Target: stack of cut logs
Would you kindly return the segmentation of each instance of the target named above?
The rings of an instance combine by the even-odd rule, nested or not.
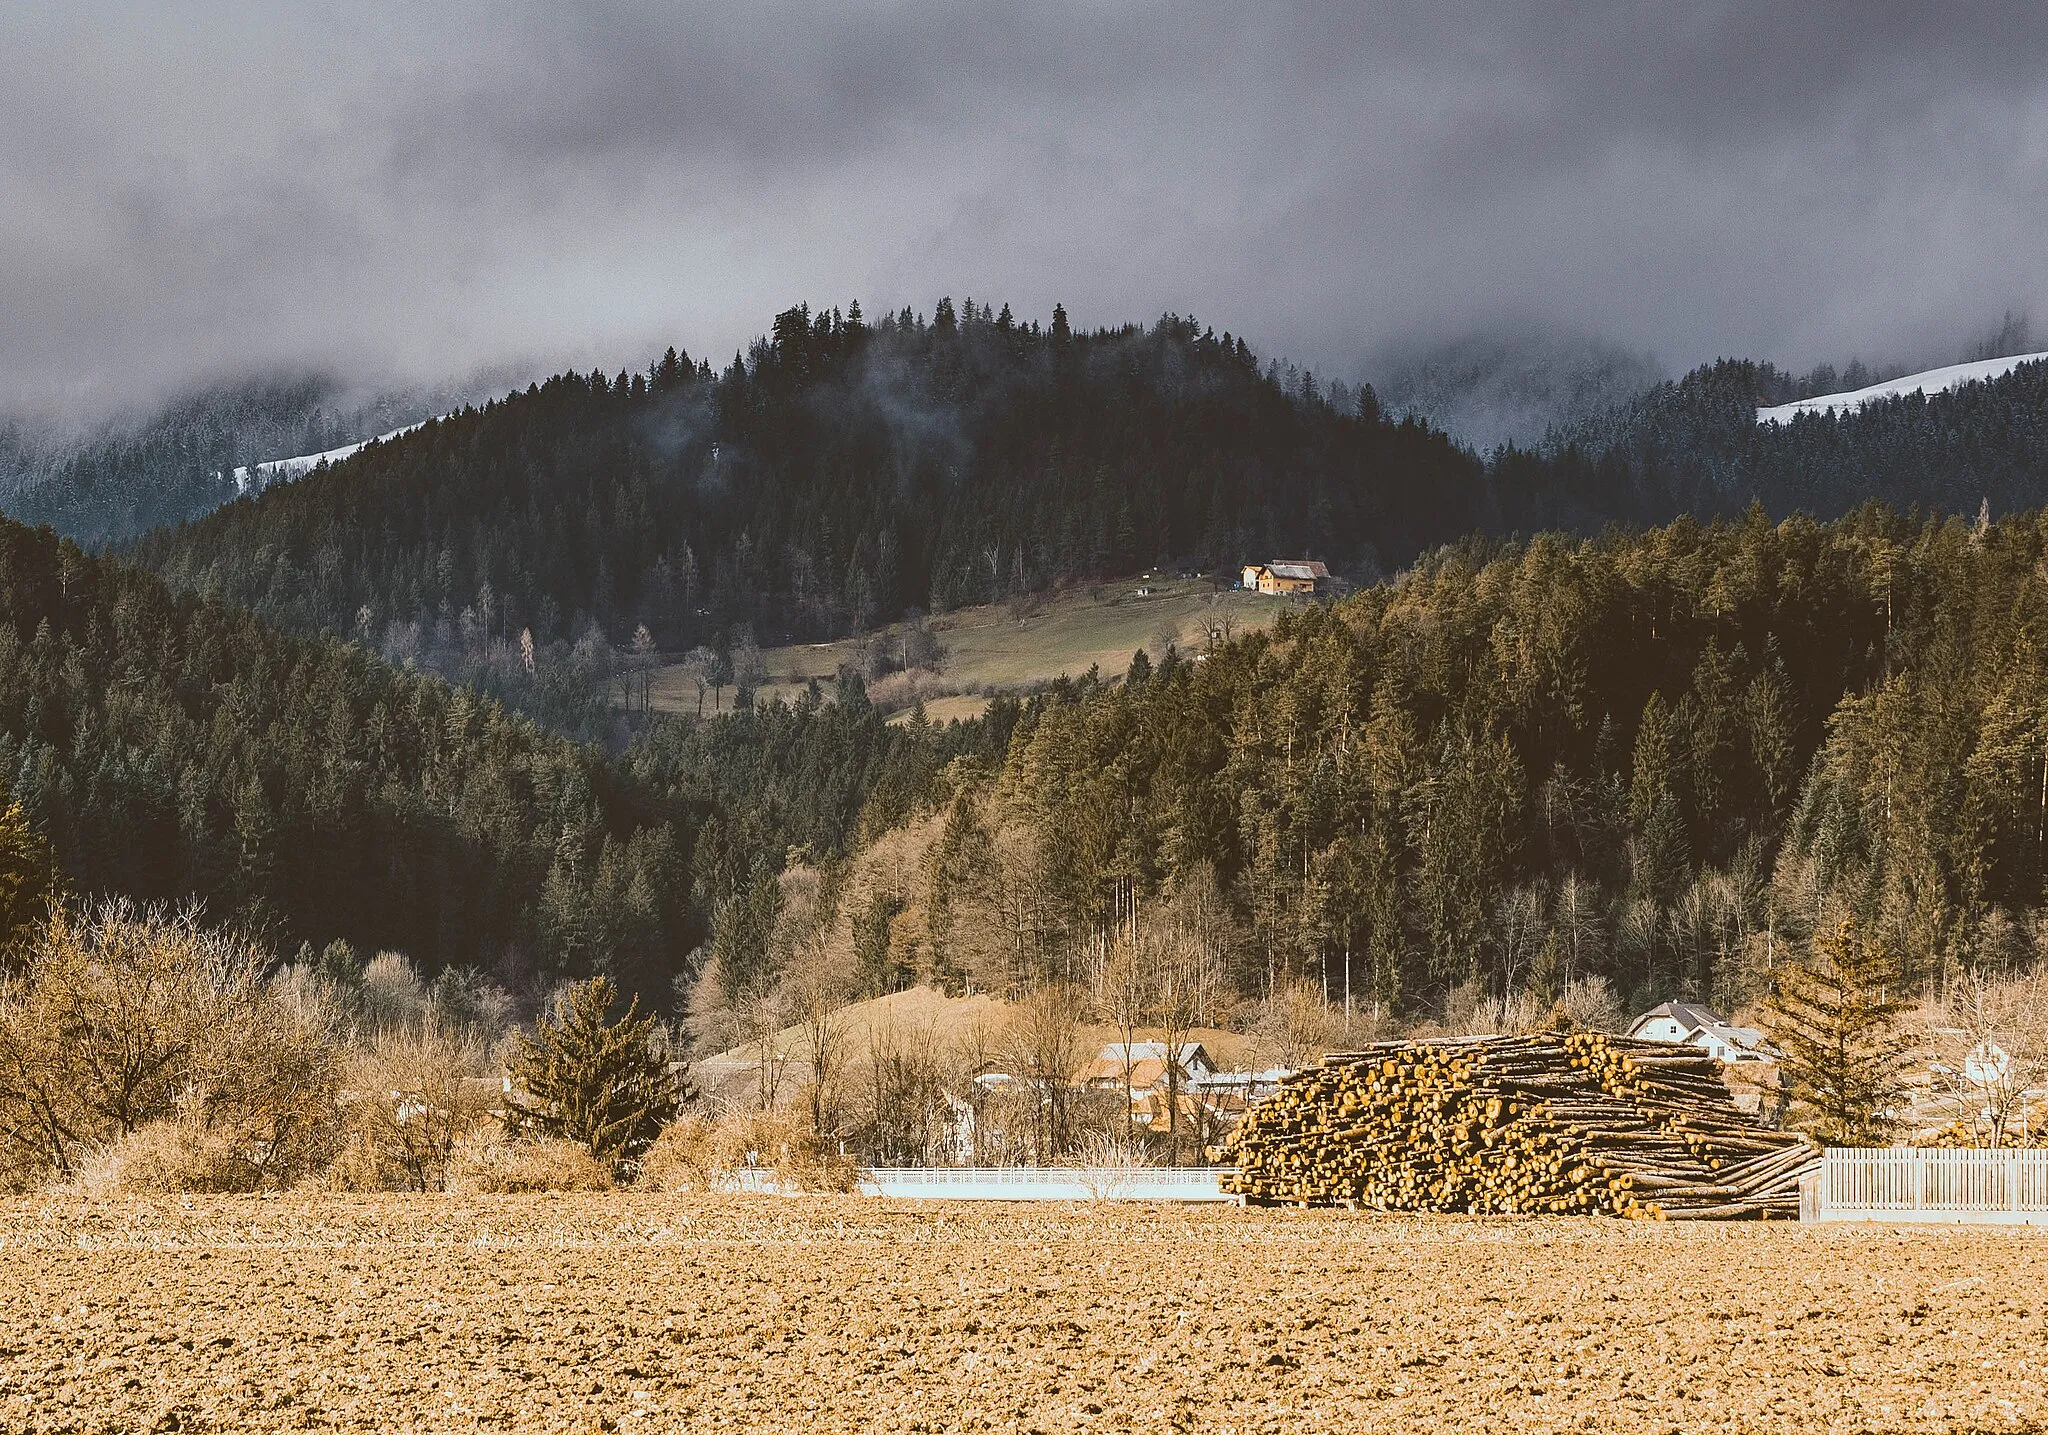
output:
[[[1766,1129],[1736,1109],[1711,1055],[1681,1047],[1585,1031],[1413,1042],[1389,1042],[1327,1056],[1319,1066],[1295,1073],[1247,1114],[1229,1141],[1236,1169],[1226,1187],[1250,1203],[1356,1207],[1405,1211],[1610,1214],[1652,1219],[1797,1218],[1799,1176],[1818,1154],[1804,1137]]]

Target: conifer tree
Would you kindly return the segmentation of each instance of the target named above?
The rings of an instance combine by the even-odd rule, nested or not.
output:
[[[10,966],[18,948],[47,914],[50,900],[57,893],[59,878],[48,844],[35,830],[21,805],[11,799],[4,783],[0,783],[0,970]]]
[[[1785,970],[1772,1005],[1778,1021],[1776,1036],[1783,1052],[1782,1075],[1813,1134],[1825,1144],[1851,1146],[1884,1145],[1894,1124],[1890,1111],[1902,1093],[1904,1069],[1911,1059],[1912,1043],[1899,1029],[1898,1018],[1905,1009],[1897,965],[1880,945],[1861,938],[1852,919],[1846,919],[1814,939],[1811,961]]]
[[[639,1016],[637,997],[616,1023],[608,1019],[618,993],[607,979],[600,977],[569,987],[533,1035],[522,1035],[509,1072],[523,1094],[515,1107],[515,1122],[522,1131],[576,1141],[616,1172],[633,1163],[676,1114],[689,1094],[673,1070],[656,1036],[654,1018]]]

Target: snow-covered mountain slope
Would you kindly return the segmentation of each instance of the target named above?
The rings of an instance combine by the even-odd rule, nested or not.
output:
[[[1757,410],[1759,423],[1785,422],[1800,414],[1852,411],[1870,402],[1915,393],[1930,394],[1943,392],[1968,383],[1998,378],[2021,364],[2048,359],[2047,351],[1947,366],[1897,378],[1854,391],[1825,395]]]
[[[232,475],[239,495],[259,491],[273,482],[295,478],[324,464],[333,465],[354,454],[370,444],[390,441],[424,426],[428,420],[401,427],[371,439],[314,454],[290,457],[234,468]]]

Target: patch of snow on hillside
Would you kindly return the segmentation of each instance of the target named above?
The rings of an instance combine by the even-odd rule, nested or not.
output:
[[[371,444],[391,441],[424,426],[429,420],[404,426],[371,439],[319,453],[266,461],[250,466],[239,466],[232,471],[238,495],[259,491],[274,482],[298,477],[324,464],[336,464]]]
[[[1757,410],[1758,423],[1785,422],[1802,413],[1828,413],[1852,411],[1870,402],[1913,393],[1931,394],[1948,391],[1965,384],[1999,378],[2021,364],[2048,359],[2047,351],[1947,366],[1897,378],[1854,391],[1825,395]]]

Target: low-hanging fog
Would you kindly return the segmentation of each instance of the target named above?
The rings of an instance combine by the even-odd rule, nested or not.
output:
[[[929,307],[941,294],[1007,301],[1032,318],[1063,300],[1080,325],[1190,312],[1326,372],[1358,377],[1404,346],[1488,329],[1567,329],[1676,370],[1723,352],[1782,361],[1942,357],[1993,316],[2039,298],[2048,173],[2048,12],[2032,7],[1707,3],[1654,13],[1638,5],[1255,6],[1201,3],[488,4],[316,6],[281,0],[266,6],[11,7],[0,40],[0,408],[106,408],[227,374],[310,366],[390,379],[443,379],[493,364],[639,363],[669,341],[723,359],[789,302]]]

